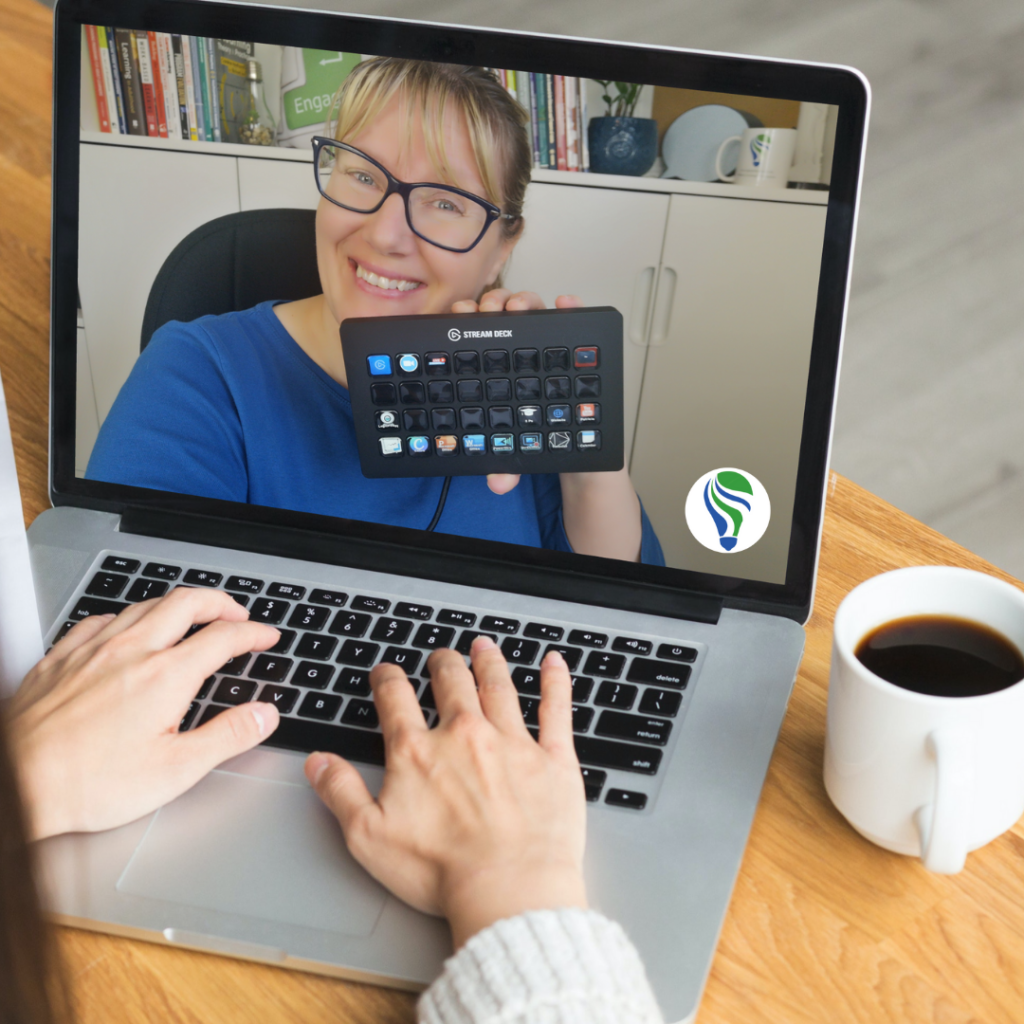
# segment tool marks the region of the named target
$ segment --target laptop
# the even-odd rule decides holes
[[[574,728],[588,796],[587,888],[593,907],[620,922],[637,946],[667,1020],[694,1018],[803,648],[813,594],[869,98],[867,82],[851,68],[358,16],[264,4],[58,0],[55,17],[50,508],[28,531],[40,618],[49,644],[77,620],[186,585],[220,587],[283,634],[274,651],[237,658],[202,683],[180,726],[195,730],[226,706],[262,698],[283,711],[278,733],[148,817],[104,834],[60,836],[40,844],[50,907],[58,922],[412,991],[431,983],[452,951],[446,923],[417,913],[381,889],[347,854],[339,829],[302,777],[308,750],[337,750],[379,787],[384,753],[366,675],[383,658],[405,665],[429,724],[437,720],[424,663],[433,647],[467,648],[478,631],[494,635],[509,659],[528,726],[536,722],[538,663],[549,646],[563,651],[574,673]],[[417,81],[463,83],[501,123],[505,148],[453,167],[380,128],[400,108],[386,103],[339,141],[333,121],[353,98],[380,95],[399,59]],[[455,267],[477,267],[476,283],[526,293],[559,316],[453,313],[419,294]],[[288,310],[323,301],[352,339],[346,390],[329,353],[317,361],[288,330]],[[342,160],[364,160],[355,183],[427,181],[429,210],[390,195],[376,213],[329,192]],[[422,218],[464,203],[498,211],[473,253]],[[520,205],[503,220],[513,149],[525,171]],[[388,325],[377,290],[405,320]],[[452,162],[474,144],[455,132]],[[471,469],[477,443],[488,474]],[[465,428],[466,408],[485,417]]]

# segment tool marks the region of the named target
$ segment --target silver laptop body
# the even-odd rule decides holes
[[[170,568],[168,580],[209,579],[247,595],[320,593],[325,622],[356,606],[374,610],[366,638],[402,605],[409,639],[422,627],[447,622],[499,623],[499,639],[580,636],[580,677],[594,652],[621,652],[618,675],[582,683],[580,742],[588,775],[587,887],[592,906],[620,922],[637,946],[668,1021],[694,1018],[802,651],[812,597],[868,104],[867,84],[850,69],[253,6],[153,0],[144,21],[127,0],[59,0],[56,11],[51,450],[51,508],[28,531],[40,618],[49,643],[70,622],[102,607],[104,575],[127,577],[118,599]],[[115,350],[135,346],[152,274],[135,286],[118,279],[127,315],[103,297],[104,260],[117,269],[110,232],[96,229],[107,190],[130,191],[131,177],[117,178],[118,159],[249,159],[236,145],[118,134],[88,120],[88,33],[100,9],[106,25],[200,38],[251,40],[260,48],[337,45],[362,54],[400,53],[490,67],[523,68],[533,84],[564,71],[582,92],[596,76],[647,83],[661,105],[695,88],[796,103],[807,187],[775,190],[669,178],[535,169],[526,223],[599,197],[606,208],[644,200],[625,221],[654,218],[654,262],[609,284],[605,302],[622,310],[626,325],[627,440],[632,476],[664,548],[666,565],[633,565],[474,540],[460,550],[456,538],[131,487],[86,477],[84,457],[118,387]],[[304,780],[304,750],[263,746],[223,765],[184,796],[146,818],[107,833],[58,837],[41,844],[49,906],[57,920],[74,926],[414,990],[431,983],[452,951],[446,923],[411,910],[376,884],[347,854],[337,825]],[[722,318],[719,353],[728,353],[736,306],[749,305],[750,336],[789,377],[755,382],[790,418],[757,421],[791,457],[776,478],[751,455],[725,458],[723,414],[743,404],[746,384],[703,409],[701,396],[718,390],[705,349],[687,339],[685,405],[720,418],[685,444],[674,434],[672,404],[658,390],[673,365],[656,363],[673,344],[670,292],[693,280],[717,298],[702,308],[697,295],[688,320],[699,343],[702,317]],[[687,493],[706,469],[740,465],[772,490],[772,527],[748,552],[721,553],[696,544],[682,507]],[[359,691],[334,688],[359,677],[331,658],[334,725],[359,740],[352,755],[372,788],[383,778],[373,728],[352,717]],[[581,249],[574,269],[553,246],[565,232],[557,224],[513,261],[511,278],[565,273],[568,293],[586,286],[589,254]],[[310,174],[306,152],[282,150],[246,165],[247,173],[283,182],[278,207],[315,205],[316,195],[293,199],[291,172]],[[608,728],[668,693],[671,712],[646,711],[657,735],[620,745]],[[767,254],[762,273],[777,275],[766,289],[742,267],[743,220]],[[801,304],[799,353],[791,365],[772,319]],[[227,692],[220,673],[190,708],[190,728]],[[790,277],[771,268],[773,240],[798,239]],[[673,256],[673,219],[692,208],[683,255]],[[184,215],[158,259],[192,229]],[[698,234],[705,215],[735,234]],[[668,664],[666,685],[642,676]],[[732,252],[736,270],[726,289],[721,282]],[[248,667],[229,677],[246,685]],[[765,118],[743,111],[748,127]]]

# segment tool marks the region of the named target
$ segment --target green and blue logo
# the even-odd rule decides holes
[[[688,527],[696,540],[708,549],[721,553],[734,553],[745,550],[762,538],[770,522],[770,502],[765,488],[752,473],[732,467],[725,467],[706,472],[692,486],[685,505],[685,514]]]

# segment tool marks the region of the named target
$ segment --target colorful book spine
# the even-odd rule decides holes
[[[575,172],[579,170],[578,129],[578,89],[579,79],[571,77],[564,78],[565,101],[566,146],[567,170]]]
[[[155,32],[146,32],[145,46],[149,63],[153,89],[157,125],[159,137],[169,138],[166,108],[163,86],[163,77],[161,71],[158,44]],[[140,55],[143,43],[140,39]]]
[[[206,137],[200,135],[195,92],[195,80],[193,74],[192,50],[189,36],[182,35],[181,40],[181,48],[183,60],[184,82],[187,108],[189,136],[192,141],[199,141],[201,137]]]
[[[110,68],[111,78],[107,94],[114,97],[114,108],[116,108],[118,132],[123,135],[128,134],[126,114],[120,78],[116,48],[113,29],[108,27],[99,27],[98,32],[98,38],[101,44],[105,43],[107,50],[107,62]],[[112,128],[113,126],[113,109],[112,112]]]
[[[206,141],[205,111],[199,57],[199,48],[196,36],[183,37],[188,43],[188,50],[190,58],[196,121],[197,141]]]
[[[529,104],[532,149],[533,153],[533,166],[538,168],[542,166],[540,159],[540,151],[539,106],[537,83],[537,75],[533,73],[528,73],[530,106]]]
[[[98,117],[101,132],[111,133],[110,115],[107,100],[107,89],[104,79],[96,28],[90,24],[83,27],[89,55]]]
[[[554,88],[553,75],[544,75],[547,100],[546,114],[547,118],[548,144],[547,168],[552,169],[557,169],[557,157],[555,129]]]
[[[545,169],[549,167],[549,140],[548,135],[549,129],[548,108],[547,75],[538,73],[534,75],[536,84],[537,100],[537,115],[539,146],[538,153],[538,166]]]
[[[554,99],[555,122],[556,158],[556,169],[563,171],[568,170],[567,153],[567,132],[564,76],[554,75],[552,79],[552,88]]]
[[[180,108],[178,102],[176,77],[174,73],[173,54],[170,36],[166,33],[156,33],[158,64],[164,101],[168,139],[181,140]]]
[[[221,104],[218,92],[216,71],[218,64],[215,41],[211,38],[205,38],[207,78],[210,101],[208,108],[211,122],[213,141],[221,142],[223,138],[220,109]]]
[[[132,47],[133,55],[138,71],[138,75],[143,102],[143,108],[146,126],[146,134],[151,137],[159,137],[159,132],[156,109],[156,101],[152,70],[148,49],[148,40],[145,32],[132,31]]]
[[[515,98],[517,97],[517,73],[513,70],[507,70],[505,73],[505,86],[508,92]]]
[[[176,84],[176,91],[179,109],[179,121],[183,141],[192,139],[187,94],[183,41],[179,34],[172,34],[171,38],[172,48],[172,55]]]
[[[587,79],[579,79],[578,98],[579,113],[578,117],[580,145],[580,171],[589,172],[588,116],[587,111]]]
[[[206,37],[193,37],[195,46],[195,60],[194,67],[197,71],[197,94],[201,97],[203,132],[206,141],[213,141],[211,104],[210,99],[209,76],[207,62]]]
[[[128,134],[143,136],[147,135],[141,87],[138,76],[137,60],[133,58],[133,37],[130,30],[116,28],[114,32],[118,63],[118,70],[121,80]]]

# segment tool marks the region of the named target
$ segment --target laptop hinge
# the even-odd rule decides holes
[[[723,600],[674,588],[612,579],[590,573],[552,569],[474,556],[459,557],[448,552],[412,549],[401,545],[341,536],[329,532],[164,509],[128,506],[121,515],[120,532],[289,558],[527,594],[535,596],[715,624],[720,618]]]

